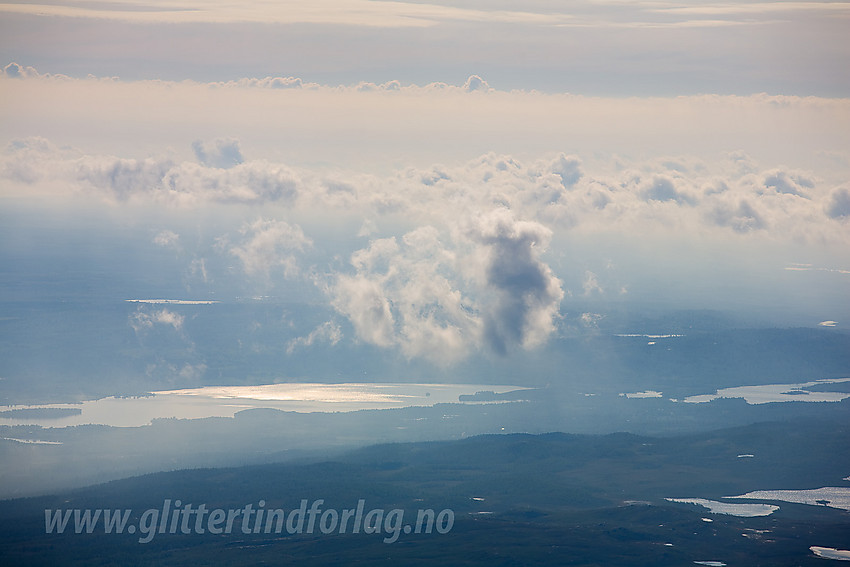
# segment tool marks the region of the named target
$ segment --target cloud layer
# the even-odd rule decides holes
[[[5,135],[0,161],[3,202],[41,226],[49,214],[111,238],[125,225],[141,227],[146,253],[176,271],[186,290],[243,297],[269,293],[297,301],[309,296],[316,318],[299,322],[298,336],[281,337],[280,346],[293,356],[306,348],[332,348],[353,341],[448,366],[477,353],[498,356],[539,348],[564,331],[566,312],[577,302],[656,298],[675,290],[700,307],[757,295],[778,305],[816,294],[821,302],[838,300],[840,284],[814,291],[785,278],[806,276],[782,268],[799,262],[834,268],[810,276],[841,277],[850,243],[850,100],[791,97],[681,97],[670,99],[606,99],[495,90],[477,74],[458,86],[357,83],[347,87],[324,86],[284,77],[224,83],[127,82],[47,76],[15,64],[5,69],[0,87],[18,105],[0,110]],[[181,333],[183,322],[175,312],[141,310],[130,322],[139,334],[154,329]],[[77,113],[58,112],[49,102],[74,103]],[[596,323],[591,310],[582,308],[588,329]],[[58,137],[14,135],[36,129]],[[210,128],[209,113],[223,117]],[[828,312],[817,321],[837,318]]]
[[[629,230],[652,226],[695,233],[715,230],[837,242],[847,239],[848,188],[800,168],[761,168],[748,156],[746,168],[741,168],[741,153],[731,154],[711,162],[685,156],[630,163],[619,157],[587,167],[578,156],[561,154],[525,162],[509,156],[488,154],[464,164],[405,169],[383,176],[351,172],[312,170],[264,160],[247,160],[222,168],[220,162],[201,164],[169,158],[123,158],[62,149],[39,137],[11,141],[0,158],[0,173],[7,183],[6,194],[35,195],[62,187],[63,194],[88,199],[182,208],[214,204],[280,207],[282,211],[360,213],[369,222],[386,215],[402,215],[416,223],[466,222],[477,212],[503,207],[526,219],[538,221],[557,230]],[[311,239],[285,223],[264,220],[240,228],[241,237],[227,248],[251,274],[263,272],[273,250],[303,250]],[[478,240],[496,248],[509,245],[479,228]],[[175,243],[177,237],[164,232],[156,241],[163,246]]]
[[[846,161],[850,138],[850,100],[756,94],[747,97],[710,95],[666,98],[603,98],[492,89],[477,75],[456,84],[430,83],[420,86],[393,80],[381,84],[357,82],[344,86],[310,84],[287,77],[204,83],[155,81],[126,82],[109,78],[73,79],[30,71],[24,79],[0,75],[0,92],[8,104],[0,107],[5,141],[39,135],[62,147],[71,145],[132,158],[170,152],[185,160],[221,166],[259,159],[292,164],[330,164],[362,171],[382,171],[402,165],[465,161],[489,152],[526,158],[559,151],[588,157],[599,153],[649,157],[680,154],[704,156],[740,150],[773,165],[836,167],[835,158]],[[267,87],[278,79],[301,86],[283,89]],[[215,164],[210,161],[227,149],[227,161]],[[566,180],[570,178],[569,164],[563,164]]]
[[[456,22],[573,27],[615,28],[714,27],[725,25],[752,24],[754,15],[768,15],[780,20],[815,14],[839,16],[849,11],[844,3],[828,2],[750,2],[744,4],[706,3],[696,6],[686,3],[617,5],[617,11],[611,10],[608,3],[576,2],[560,7],[548,3],[532,2],[524,3],[521,10],[479,7],[479,3],[461,2],[454,6],[422,2],[386,1],[377,6],[365,0],[328,0],[307,5],[293,1],[245,5],[219,1],[196,2],[184,1],[178,9],[170,2],[149,1],[127,6],[118,4],[87,7],[65,2],[43,5],[3,4],[2,12],[43,16],[105,19],[152,23],[227,23],[328,24],[373,27],[429,27],[443,23]]]

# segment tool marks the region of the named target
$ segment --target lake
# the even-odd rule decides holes
[[[712,513],[717,514],[730,515],[740,517],[757,517],[770,515],[780,508],[774,505],[762,504],[730,503],[697,498],[666,498],[664,499],[671,502],[693,504],[698,505],[708,509]]]
[[[460,403],[458,397],[484,391],[498,394],[525,389],[519,386],[501,385],[459,384],[346,383],[340,384],[305,383],[282,383],[252,386],[212,386],[190,389],[159,391],[140,397],[110,397],[73,404],[52,404],[0,407],[7,414],[0,418],[0,425],[39,425],[45,427],[63,427],[90,424],[97,424],[124,427],[144,426],[159,418],[194,419],[212,417],[232,417],[241,410],[263,408],[297,412],[348,412],[360,410],[404,408],[414,406],[430,406],[441,403]],[[28,417],[18,416],[14,410],[30,410]],[[36,416],[31,413],[38,409],[46,410]],[[50,417],[51,410],[57,413],[57,417]],[[79,412],[66,412],[79,409]]]
[[[816,386],[848,382],[850,378],[840,378],[838,379],[824,379],[801,383],[789,384],[776,384],[734,387],[717,390],[715,394],[694,395],[683,399],[687,403],[703,403],[723,398],[744,398],[748,404],[753,405],[778,402],[839,402],[850,397],[850,393],[811,391],[807,389]]]

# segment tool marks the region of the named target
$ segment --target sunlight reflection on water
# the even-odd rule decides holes
[[[158,418],[173,418],[192,419],[212,417],[232,417],[240,410],[264,408],[303,413],[312,412],[345,412],[373,409],[389,409],[416,406],[430,406],[440,403],[459,403],[459,396],[486,390],[498,394],[524,389],[518,386],[462,384],[346,383],[342,384],[299,383],[284,383],[254,386],[218,386],[154,392],[150,396],[122,398],[110,397],[73,404],[47,404],[35,406],[10,406],[9,409],[60,408],[80,408],[81,414],[56,418],[0,418],[0,425],[40,425],[46,427],[62,427],[89,424],[129,427],[145,425]]]

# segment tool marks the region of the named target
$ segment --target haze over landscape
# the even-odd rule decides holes
[[[161,506],[165,498],[238,504],[279,497],[286,507],[305,498],[357,502],[361,497],[406,509],[427,498],[455,511],[456,530],[438,539],[358,551],[355,535],[286,538],[233,560],[262,563],[274,549],[293,549],[291,558],[318,565],[343,558],[419,560],[437,552],[468,561],[494,540],[505,544],[503,560],[529,564],[707,564],[796,565],[847,553],[850,521],[843,499],[850,465],[835,447],[846,446],[850,396],[850,144],[850,4],[843,2],[442,2],[343,0],[304,3],[72,1],[0,4],[0,494],[0,520],[7,534],[0,556],[25,565],[52,558],[42,512],[72,493],[78,502],[114,508]],[[92,542],[117,564],[144,552],[148,559],[198,561],[225,551],[175,537],[140,546],[134,539],[104,538]],[[694,557],[669,548],[656,524],[691,526],[715,529],[714,540],[688,539]],[[62,538],[67,562],[87,563],[89,539],[81,535]],[[762,543],[733,544],[730,533],[772,529],[773,552]],[[691,486],[675,479],[696,461],[719,472],[717,481],[694,471]],[[538,527],[528,546],[509,547],[503,534]],[[590,553],[579,542],[610,538],[610,556]],[[812,449],[781,462],[781,438]],[[229,469],[248,479],[242,488],[224,489]],[[561,554],[538,558],[550,539],[567,546]],[[278,476],[298,479],[291,491],[269,489]],[[469,468],[441,460],[438,441]],[[551,471],[553,480],[528,483],[537,470]],[[336,466],[349,477],[342,485],[328,472]],[[514,493],[513,482],[541,488]],[[717,511],[752,511],[746,518]]]

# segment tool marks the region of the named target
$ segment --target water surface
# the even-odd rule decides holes
[[[744,398],[748,404],[754,405],[767,403],[799,401],[810,402],[839,402],[850,397],[850,393],[810,391],[806,388],[830,384],[850,382],[850,378],[840,378],[838,379],[824,379],[802,383],[788,384],[775,384],[751,386],[743,386],[720,389],[714,394],[708,394],[689,396],[683,400],[687,403],[703,403],[723,398]]]
[[[740,517],[752,517],[767,516],[778,510],[779,506],[764,504],[752,504],[732,503],[716,501],[698,498],[666,498],[667,501],[679,503],[686,503],[698,505],[708,509],[712,513],[717,514],[730,515]]]
[[[252,386],[218,386],[154,392],[144,397],[110,397],[73,404],[49,404],[34,406],[11,406],[0,410],[34,409],[80,409],[78,414],[49,419],[35,415],[26,418],[14,417],[15,411],[0,417],[0,425],[40,425],[46,427],[63,427],[90,424],[130,427],[148,425],[153,419],[164,418],[193,419],[211,417],[233,417],[237,412],[248,409],[263,408],[297,412],[346,412],[371,409],[389,409],[416,406],[430,406],[440,403],[460,403],[460,396],[474,394],[480,391],[488,391],[498,394],[524,389],[519,386],[463,384],[345,383],[339,384],[305,383],[284,383]]]

